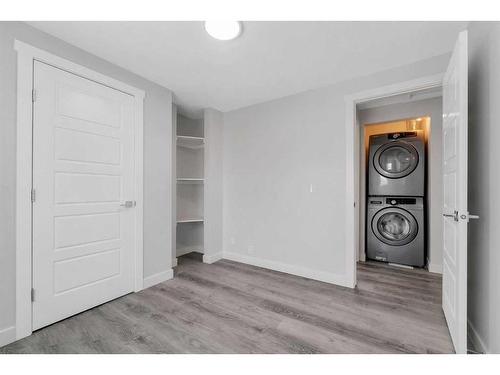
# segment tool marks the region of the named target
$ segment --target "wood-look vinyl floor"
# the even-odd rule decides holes
[[[441,307],[441,275],[418,270],[407,270],[376,263],[360,263],[358,267],[358,286],[354,290],[226,260],[222,260],[210,265],[204,264],[193,255],[180,258],[175,278],[137,293],[130,294],[37,331],[30,336],[0,349],[0,353],[453,353],[453,348]]]

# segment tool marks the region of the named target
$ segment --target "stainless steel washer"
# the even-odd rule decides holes
[[[425,236],[424,213],[424,202],[422,197],[368,197],[367,216],[367,230],[366,253],[369,259],[420,267],[425,266]]]

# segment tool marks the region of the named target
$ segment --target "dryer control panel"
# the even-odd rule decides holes
[[[391,140],[403,138],[415,137],[417,136],[417,132],[400,132],[396,133],[388,133],[387,135],[388,139],[392,139]]]

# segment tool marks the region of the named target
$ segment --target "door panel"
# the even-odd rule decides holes
[[[134,107],[133,98],[129,95],[39,62],[34,63],[34,86],[37,92],[37,99],[34,104],[33,131],[33,186],[36,191],[36,200],[33,205],[33,286],[35,290],[35,300],[33,304],[33,329],[37,329],[132,291],[134,287],[134,209],[121,207],[120,203],[126,200],[134,200]]]
[[[105,86],[88,88],[78,85],[73,85],[70,83],[61,83],[57,86],[58,106],[58,111],[60,115],[83,120],[101,125],[121,128],[121,115],[120,117],[121,104],[110,97],[107,91],[110,89]],[[87,110],[91,107],[92,111]]]
[[[467,201],[467,144],[468,140],[467,129],[467,83],[468,79],[467,64],[467,31],[460,33],[443,82],[443,187],[444,191],[443,202],[444,237],[443,246],[443,309],[453,342],[457,353],[466,353],[467,349],[467,227],[468,220]]]
[[[54,290],[56,294],[63,292],[98,281],[118,275],[120,272],[120,249],[113,249],[115,250],[103,251],[73,258],[60,260],[55,262],[54,279]]]
[[[59,249],[78,245],[87,244],[92,242],[105,241],[120,239],[120,213],[96,213],[89,215],[72,215],[55,217],[54,224],[54,235],[55,249]]]
[[[57,128],[55,130],[56,160],[60,160],[76,162],[99,163],[117,165],[120,163],[120,142],[118,139],[101,135],[75,131],[71,129]]]

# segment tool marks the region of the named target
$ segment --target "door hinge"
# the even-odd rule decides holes
[[[36,200],[36,191],[37,190],[33,189],[31,191],[31,201],[33,204]]]
[[[36,102],[37,95],[37,91],[34,89],[32,89],[32,102]]]
[[[31,301],[34,302],[35,300],[35,290],[33,287],[31,290]]]

